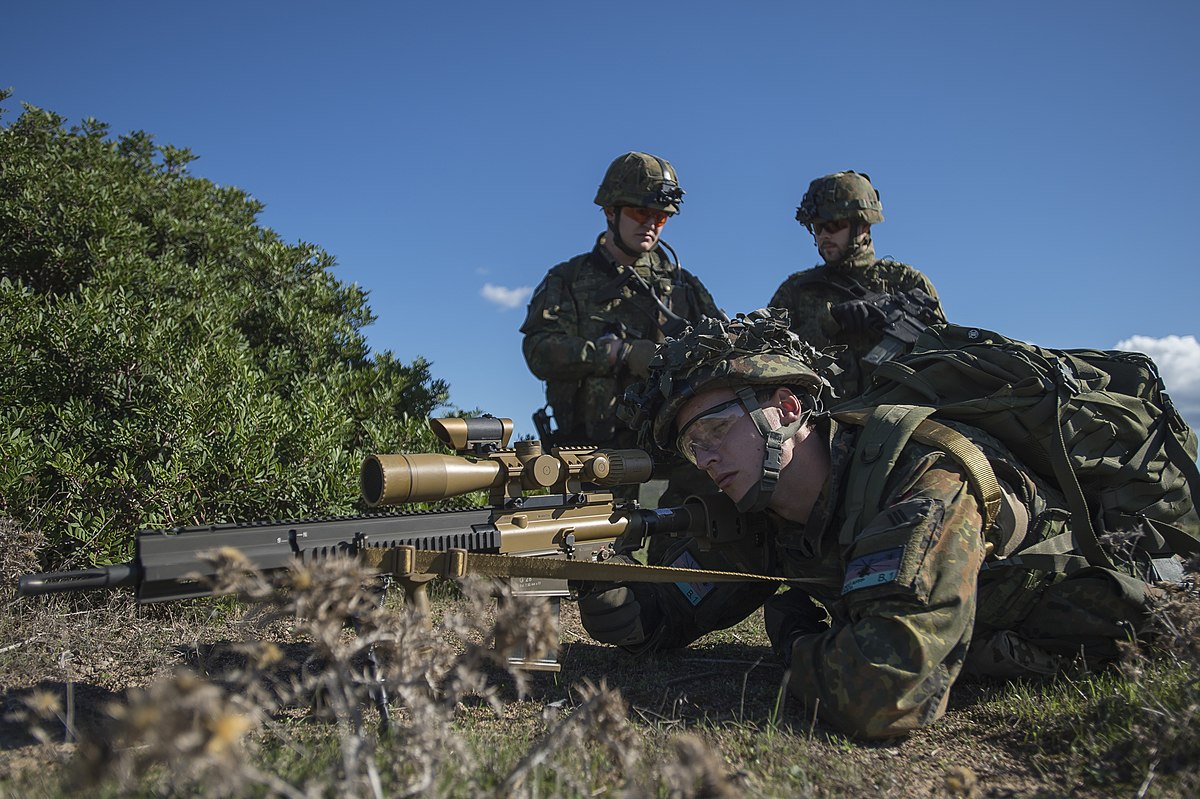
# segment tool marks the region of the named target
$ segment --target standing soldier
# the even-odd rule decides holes
[[[847,397],[863,390],[875,365],[911,347],[917,332],[928,325],[947,321],[932,283],[915,268],[889,259],[877,260],[871,236],[871,226],[884,221],[879,194],[865,174],[845,170],[812,181],[796,213],[796,219],[808,229],[825,264],[790,275],[777,290],[768,305],[789,310],[793,331],[803,340],[820,349],[834,344],[847,346],[838,361],[844,372],[834,383],[839,396]]]
[[[616,408],[627,387],[647,375],[647,367],[659,343],[705,317],[723,316],[700,281],[680,266],[673,250],[659,239],[663,226],[679,209],[684,194],[672,165],[664,159],[643,152],[628,152],[611,162],[593,201],[602,208],[608,226],[591,251],[554,266],[534,292],[522,327],[524,356],[532,373],[546,383],[547,402],[557,428],[552,430],[546,408],[534,415],[544,445],[566,444],[635,447],[635,435],[617,420]],[[670,471],[670,483],[660,503],[680,504],[688,493],[715,490],[705,475],[682,461]]]

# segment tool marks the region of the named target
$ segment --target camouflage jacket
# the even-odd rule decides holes
[[[616,405],[627,387],[640,378],[630,372],[624,363],[609,364],[605,346],[596,341],[607,334],[615,334],[629,341],[662,342],[661,313],[648,293],[623,276],[604,248],[602,234],[593,250],[553,267],[533,293],[522,328],[524,357],[533,374],[546,382],[547,402],[552,406],[561,442],[627,447],[635,446],[635,435],[616,419]],[[633,267],[671,312],[693,323],[703,316],[716,316],[719,312],[709,293],[695,276],[670,262],[661,247],[639,258]]]
[[[772,598],[775,589],[751,584],[705,584],[654,586],[662,622],[638,650],[684,646],[706,632],[735,624],[762,604],[793,594],[818,601],[820,621],[803,623],[796,636],[775,644],[790,665],[790,690],[829,723],[848,734],[872,738],[901,735],[937,720],[945,711],[950,687],[963,670],[1003,677],[1053,673],[1061,658],[1079,654],[1105,659],[1117,655],[1116,644],[1140,623],[1147,593],[1144,582],[1091,569],[1072,576],[1020,567],[1020,558],[999,558],[993,547],[1005,553],[1051,539],[1066,528],[1065,500],[1051,487],[1027,473],[995,439],[969,427],[953,424],[987,454],[1022,520],[1009,528],[1011,541],[984,541],[982,518],[962,467],[951,456],[922,443],[910,442],[889,474],[881,511],[862,521],[843,547],[848,472],[861,430],[830,425],[831,474],[807,525],[788,523],[768,511],[752,525],[758,533],[723,551],[702,551],[689,542],[668,552],[665,563],[712,569],[762,569],[800,580],[788,592]]]
[[[768,304],[772,307],[787,309],[790,313],[792,329],[803,340],[819,348],[844,344],[847,348],[838,358],[844,374],[834,380],[840,397],[852,396],[866,387],[866,381],[872,368],[862,360],[879,342],[883,334],[878,332],[850,333],[843,332],[829,311],[832,306],[853,298],[847,292],[821,278],[836,272],[857,281],[865,290],[887,294],[896,294],[920,288],[937,303],[935,322],[946,322],[936,290],[928,278],[915,268],[889,259],[876,260],[873,247],[868,246],[846,260],[818,266],[792,274],[778,288]]]

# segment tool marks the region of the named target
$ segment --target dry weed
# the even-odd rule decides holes
[[[629,723],[628,707],[619,692],[610,689],[602,682],[599,686],[586,680],[578,689],[579,703],[569,715],[552,726],[518,763],[493,794],[497,798],[524,795],[530,775],[559,752],[589,752],[594,744],[601,748],[605,756],[601,758],[606,774],[598,775],[593,772],[591,760],[585,756],[576,759],[585,769],[581,778],[565,772],[558,775],[578,796],[592,793],[587,784],[612,774],[627,774],[641,754],[638,734]],[[548,726],[553,720],[553,711],[548,708],[544,716]]]
[[[21,700],[19,707],[6,716],[6,720],[22,725],[41,744],[48,745],[56,741],[59,729],[66,730],[68,739],[76,737],[77,733],[74,727],[73,720],[69,718],[63,703],[57,693],[44,690],[37,690]]]
[[[1159,774],[1193,771],[1200,756],[1200,576],[1194,571],[1200,559],[1194,559],[1188,564],[1184,582],[1178,585],[1160,584],[1150,619],[1147,647],[1131,644],[1124,647],[1120,668],[1123,675],[1135,687],[1138,700],[1130,719],[1131,739],[1124,749],[1135,754],[1129,759],[1141,765],[1144,775],[1138,796],[1143,796]]]
[[[173,783],[201,786],[205,795],[238,795],[252,782],[274,782],[257,774],[247,759],[248,734],[260,727],[260,709],[186,669],[179,669],[171,678],[159,681],[144,689],[133,689],[125,701],[112,703],[108,709],[112,722],[103,736],[85,736],[77,754],[77,778],[81,788],[91,788],[104,781],[113,781],[125,790],[139,784],[155,765],[169,766]]]
[[[637,786],[626,794],[627,799],[649,795],[664,795],[672,799],[738,799],[746,795],[746,788],[742,774],[730,774],[728,767],[722,756],[697,735],[682,734],[672,740],[669,754],[658,775],[658,785],[645,785]]]
[[[0,596],[10,596],[15,592],[14,587],[19,577],[38,570],[37,554],[46,548],[46,539],[42,532],[23,527],[8,517],[0,515],[0,541],[4,542],[0,549]]]
[[[624,773],[636,761],[639,750],[623,699],[615,691],[587,684],[578,689],[579,705],[557,724],[548,714],[545,734],[498,783],[481,772],[455,722],[466,701],[475,700],[500,715],[505,700],[496,678],[502,678],[524,695],[529,675],[509,664],[511,655],[544,658],[558,642],[557,620],[545,601],[514,595],[506,584],[467,580],[462,586],[465,601],[435,628],[418,611],[383,606],[378,576],[353,558],[335,558],[297,567],[271,580],[254,570],[240,551],[223,549],[208,556],[215,569],[214,593],[235,593],[250,605],[243,622],[248,635],[233,647],[241,662],[219,673],[219,683],[185,668],[110,707],[108,726],[82,743],[78,759],[80,785],[91,787],[108,781],[124,788],[141,781],[171,778],[170,790],[188,789],[206,795],[237,795],[253,784],[287,796],[435,796],[443,794],[508,797],[531,791],[531,775],[558,754],[600,747]],[[316,717],[334,725],[339,756],[336,772],[300,788],[257,768],[251,757],[265,733],[287,738],[287,726],[270,721],[294,706],[313,707]],[[391,716],[386,735],[374,734],[367,723],[372,705]],[[282,626],[304,646],[281,646],[260,633]],[[494,615],[481,611],[496,597]]]

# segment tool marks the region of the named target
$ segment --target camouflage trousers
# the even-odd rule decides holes
[[[1121,572],[1098,568],[1087,568],[1070,575],[1042,575],[1036,581],[1039,585],[1017,603],[1025,605],[1019,619],[1010,617],[1002,630],[990,625],[1006,614],[988,606],[988,600],[1004,592],[981,591],[977,622],[964,668],[967,673],[1004,678],[1049,676],[1074,659],[1095,663],[1113,660],[1121,655],[1121,643],[1135,641],[1144,629],[1154,589],[1146,583]]]

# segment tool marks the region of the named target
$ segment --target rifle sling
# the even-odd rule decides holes
[[[633,267],[615,263],[615,279],[605,286],[600,295],[605,299],[612,299],[620,295],[620,289],[627,285],[632,286],[635,292],[647,297],[658,311],[670,322],[677,320],[684,323],[687,322],[672,311],[670,298],[665,302],[648,282],[639,275]],[[653,310],[636,305],[631,306],[645,313],[655,327],[662,331],[663,322]],[[674,275],[671,284],[678,289],[684,289],[687,285],[682,281],[681,269],[678,264],[674,264]],[[598,264],[593,260],[593,264],[603,271],[612,271],[611,265],[602,261]],[[664,255],[663,261],[671,266],[671,261]],[[588,257],[594,260],[595,250]]]
[[[546,578],[605,582],[624,581],[647,582],[737,582],[762,581],[779,583],[808,582],[814,581],[748,573],[715,571],[622,563],[566,560],[555,557],[528,557],[470,552],[460,549],[441,551],[418,550],[410,546],[360,550],[360,557],[382,572],[403,576],[422,574],[462,578],[469,574],[497,577]]]
[[[798,281],[801,285],[814,284],[821,284],[837,290],[853,299],[865,299],[869,301],[883,297],[882,293],[869,291],[858,281],[848,275],[841,274],[828,266],[820,266],[806,273],[800,273]]]

